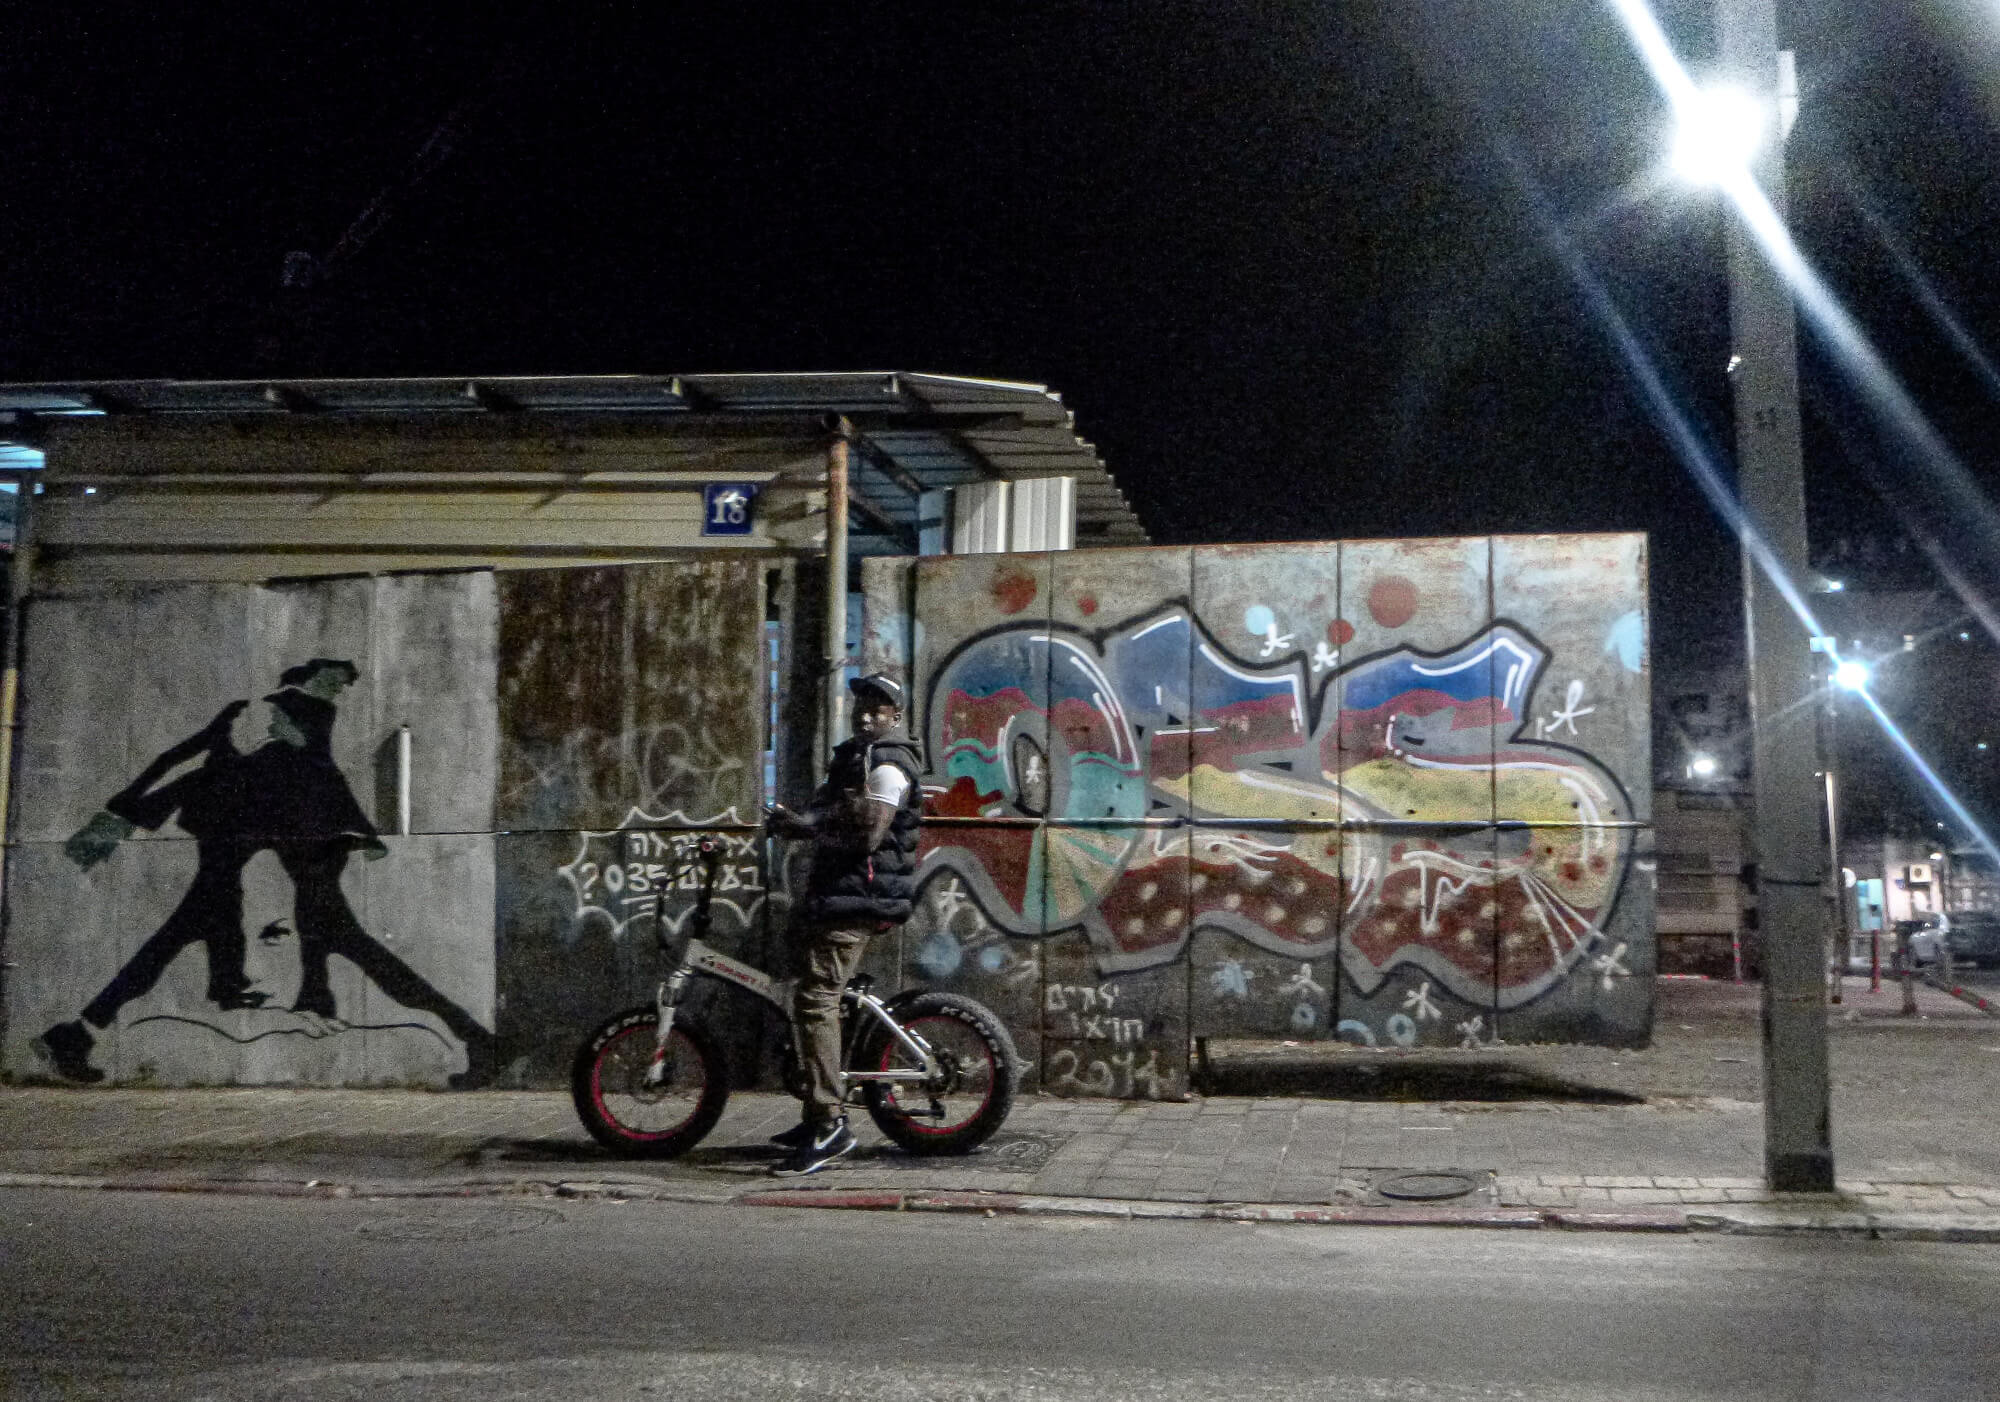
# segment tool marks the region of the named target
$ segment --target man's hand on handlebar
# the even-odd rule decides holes
[[[779,804],[770,804],[765,807],[765,825],[767,832],[780,837],[803,838],[814,836],[816,826],[808,819]]]

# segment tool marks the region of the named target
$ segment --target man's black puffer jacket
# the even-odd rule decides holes
[[[875,765],[890,764],[903,771],[911,783],[884,839],[872,852],[864,853],[828,843],[816,844],[807,887],[806,915],[817,921],[871,920],[896,924],[908,919],[913,909],[917,842],[923,801],[917,745],[909,738],[893,735],[872,743],[858,736],[841,743],[833,753],[826,782],[815,796],[814,807],[836,803],[845,795],[865,792],[868,773]]]

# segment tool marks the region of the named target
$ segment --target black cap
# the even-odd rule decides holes
[[[851,679],[848,683],[848,688],[857,698],[870,693],[887,700],[900,710],[904,705],[904,690],[901,684],[886,674],[878,672]]]

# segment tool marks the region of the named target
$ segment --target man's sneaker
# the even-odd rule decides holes
[[[809,1144],[812,1140],[815,1126],[808,1120],[803,1120],[792,1127],[769,1137],[769,1142],[788,1150],[798,1150]]]
[[[104,1072],[90,1065],[87,1057],[95,1041],[79,1019],[53,1025],[34,1044],[35,1049],[45,1057],[59,1074],[71,1080],[88,1083],[101,1082],[104,1078]]]
[[[843,1117],[816,1132],[800,1147],[770,1170],[773,1176],[802,1176],[817,1172],[854,1149],[857,1143]]]

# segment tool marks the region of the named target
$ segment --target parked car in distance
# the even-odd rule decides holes
[[[2000,915],[1981,911],[1949,913],[1945,940],[1954,961],[1982,967],[2000,967]]]
[[[1892,928],[1898,940],[1903,942],[1913,963],[1920,967],[1939,963],[1943,936],[1933,916],[1895,921]],[[1885,950],[1885,960],[1889,956]]]

